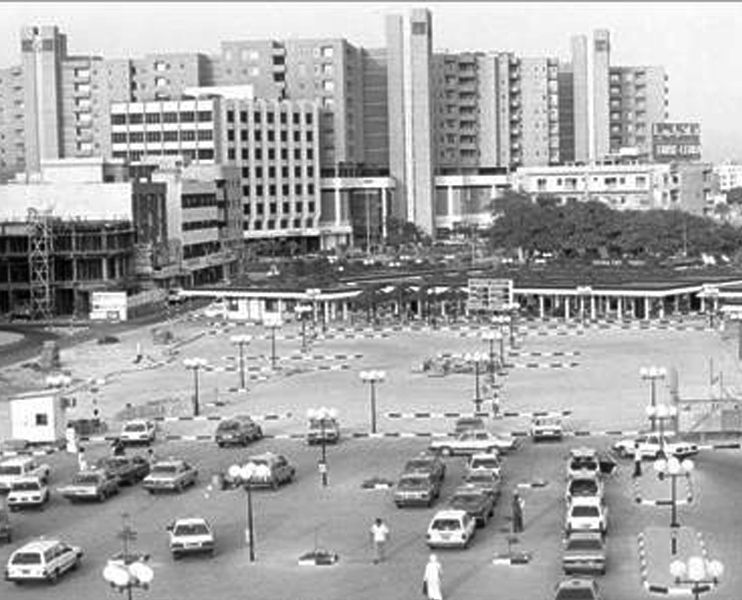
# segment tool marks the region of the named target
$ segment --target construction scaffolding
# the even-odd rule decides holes
[[[27,226],[29,241],[30,305],[31,319],[51,319],[55,314],[52,284],[54,252],[53,233],[51,229],[51,209],[39,210],[29,207],[27,215]]]

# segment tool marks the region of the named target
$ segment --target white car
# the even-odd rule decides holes
[[[39,463],[37,459],[33,457],[16,457],[0,462],[0,492],[5,492],[9,491],[14,481],[28,477],[35,476],[44,482],[48,482],[50,475],[50,468],[48,465]]]
[[[464,510],[449,509],[437,512],[429,524],[426,537],[426,542],[429,547],[454,547],[467,548],[476,532],[476,520]]]
[[[472,455],[467,465],[467,472],[480,471],[488,471],[494,473],[497,477],[501,477],[501,462],[498,453],[478,453]]]
[[[608,510],[602,497],[598,496],[573,496],[568,504],[565,522],[565,530],[567,534],[574,531],[598,531],[605,535],[608,525]]]
[[[128,420],[123,426],[119,438],[122,443],[127,444],[150,444],[154,442],[156,437],[156,425],[151,421],[143,419]]]
[[[512,450],[516,445],[515,438],[509,437],[510,438],[501,437],[488,431],[472,430],[463,433],[453,438],[436,438],[431,441],[429,449],[445,456],[483,453],[506,452]]]
[[[82,549],[57,540],[42,539],[27,544],[12,553],[7,563],[5,571],[5,579],[19,583],[32,580],[46,580],[53,583],[63,574],[78,567],[83,555]]]
[[[212,527],[204,518],[184,518],[177,520],[167,527],[169,538],[169,548],[174,559],[178,559],[185,554],[202,553],[206,553],[213,557],[215,550],[215,539]]]
[[[563,439],[563,428],[561,416],[556,415],[535,416],[531,424],[530,434],[534,442],[542,441],[546,439],[559,440]]]
[[[674,441],[671,435],[667,435],[661,436],[657,433],[645,433],[634,438],[623,439],[614,444],[613,449],[621,456],[627,458],[633,458],[637,449],[642,459],[654,459],[659,458],[663,449],[667,456],[674,456],[681,459],[697,454],[699,450],[696,444],[682,441]]]
[[[10,510],[16,510],[23,507],[40,507],[49,501],[50,495],[47,484],[41,479],[35,476],[30,476],[17,479],[12,483],[7,499],[7,504]]]

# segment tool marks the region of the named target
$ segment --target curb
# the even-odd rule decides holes
[[[645,506],[659,506],[661,507],[672,506],[672,501],[668,499],[649,500],[642,498],[640,489],[639,478],[635,478],[633,481],[634,493],[634,499],[635,503]],[[684,506],[691,505],[694,499],[693,492],[693,486],[690,474],[685,474],[687,485],[687,496],[683,499],[676,499],[675,505],[679,506]]]

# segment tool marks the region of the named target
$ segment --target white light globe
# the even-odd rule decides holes
[[[702,581],[706,575],[705,562],[703,558],[694,556],[688,559],[688,575],[689,579],[695,582]]]
[[[141,584],[147,585],[152,582],[154,575],[153,569],[143,562],[136,561],[128,567],[130,572]]]
[[[228,474],[231,479],[238,479],[241,475],[241,467],[238,465],[231,465],[228,470]]]
[[[687,473],[689,473],[694,469],[694,465],[693,461],[689,459],[686,459],[681,462],[681,466],[683,470]]]
[[[720,561],[716,560],[712,560],[707,562],[706,568],[709,575],[714,579],[719,579],[722,575],[724,570],[724,566]]]
[[[104,570],[104,578],[117,587],[126,587],[131,581],[131,577],[128,571],[120,566],[113,564],[109,564]]]
[[[686,572],[686,567],[685,563],[681,560],[673,560],[670,565],[670,572],[672,576],[676,579],[681,579],[685,576]]]

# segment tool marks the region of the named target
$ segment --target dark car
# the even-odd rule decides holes
[[[246,446],[253,442],[262,438],[263,434],[261,427],[254,422],[249,416],[240,416],[229,419],[220,422],[215,433],[215,440],[219,447],[223,447],[227,445],[237,445]]]
[[[464,485],[457,488],[454,493],[449,502],[450,508],[466,511],[471,517],[475,519],[477,526],[482,527],[486,525],[489,519],[493,516],[495,503],[495,497],[476,486],[472,485]]]
[[[397,483],[396,489],[394,493],[394,503],[400,508],[407,506],[423,505],[429,507],[433,505],[440,493],[440,482],[436,480],[428,473],[408,473],[402,475]]]
[[[572,574],[576,573],[583,574],[605,574],[606,568],[606,552],[604,539],[600,532],[578,531],[572,531],[564,542],[563,557],[562,561],[565,574]]]
[[[474,430],[478,431],[487,429],[483,420],[481,417],[461,417],[456,420],[454,428],[454,434],[458,435],[458,434]]]
[[[492,496],[495,502],[498,500],[501,494],[502,478],[491,471],[479,470],[474,470],[467,473],[464,477],[464,483],[480,489],[486,493]]]
[[[445,479],[446,466],[444,462],[436,455],[424,453],[405,462],[403,473],[426,473],[431,475],[431,477],[440,483]]]
[[[114,456],[101,458],[96,463],[96,467],[105,471],[110,474],[118,480],[119,485],[132,485],[139,482],[150,473],[150,465],[148,460],[141,456]]]

